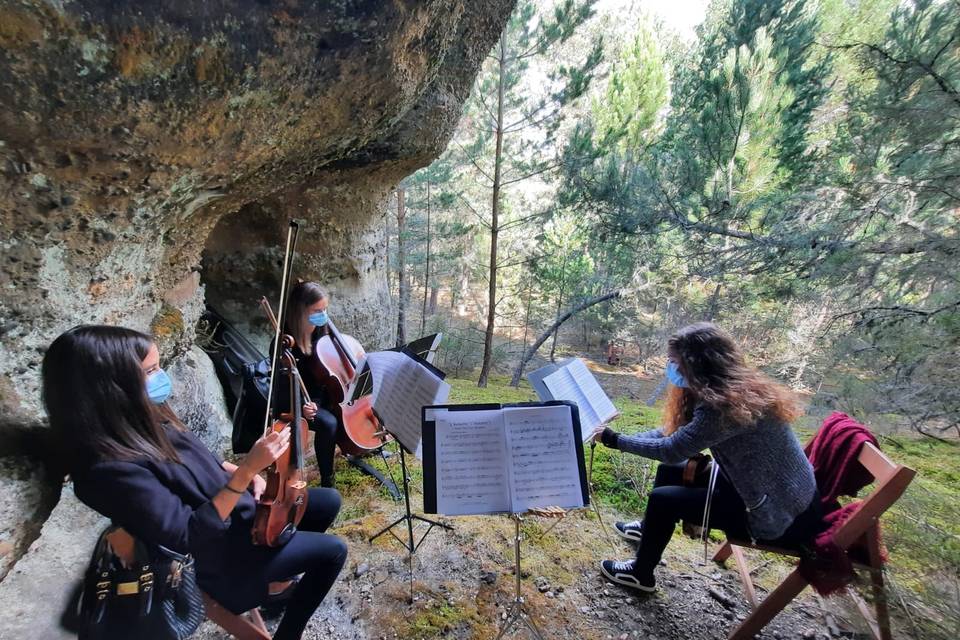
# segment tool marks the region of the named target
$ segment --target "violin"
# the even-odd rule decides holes
[[[337,442],[342,452],[351,455],[364,455],[381,447],[386,440],[386,435],[373,410],[371,396],[365,396],[351,403],[347,399],[347,391],[357,374],[357,363],[366,355],[362,345],[352,336],[340,333],[332,321],[327,322],[328,333],[317,340],[309,362],[315,377],[325,388],[334,405],[330,407],[342,428],[337,430]]]
[[[299,230],[299,224],[290,220],[281,283],[280,317],[276,319],[276,332],[271,363],[271,370],[264,430],[266,434],[290,427],[291,433],[289,445],[277,460],[268,467],[266,474],[266,487],[257,502],[252,533],[253,544],[275,547],[285,545],[293,535],[305,512],[308,494],[304,473],[304,448],[308,438],[308,425],[302,414],[301,381],[291,349],[294,343],[293,337],[281,335],[287,302],[293,255]],[[285,375],[289,376],[290,400],[291,412],[271,420],[273,394],[281,359],[281,351]]]
[[[285,452],[266,470],[266,486],[258,501],[253,526],[253,544],[276,547],[285,545],[295,532],[306,508],[308,492],[304,471],[305,467],[304,447],[308,440],[308,427],[306,419],[302,415],[302,398],[299,386],[294,378],[299,379],[292,354],[287,350],[284,356],[284,362],[290,376],[292,414],[283,414],[271,424],[272,431],[281,431],[285,428],[291,428],[290,442]],[[293,341],[290,336],[284,336],[292,346]]]

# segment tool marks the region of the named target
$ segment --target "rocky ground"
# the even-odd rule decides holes
[[[513,523],[505,517],[464,517],[444,519],[456,528],[451,532],[434,529],[413,558],[413,583],[403,547],[388,534],[371,544],[367,538],[402,512],[401,505],[382,495],[370,480],[345,467],[338,474],[344,497],[344,511],[334,530],[350,543],[350,559],[339,582],[315,615],[305,637],[313,639],[410,638],[494,638],[505,618],[514,595]],[[659,593],[644,596],[604,581],[596,567],[601,558],[629,558],[632,548],[624,541],[607,538],[592,510],[580,510],[560,520],[529,518],[523,525],[522,593],[533,619],[546,638],[630,639],[723,638],[749,612],[734,570],[703,562],[703,549],[698,542],[676,535],[659,570]],[[762,638],[830,638],[825,610],[807,593],[768,626]],[[767,558],[752,557],[761,596],[788,568]],[[209,640],[227,637],[208,621],[199,637]],[[600,509],[608,530],[617,515],[604,506]],[[840,622],[844,637],[855,637],[856,628]],[[524,637],[527,632],[516,627],[507,637]],[[830,604],[830,619],[838,619],[837,606]],[[414,506],[422,504],[419,494],[414,495]]]

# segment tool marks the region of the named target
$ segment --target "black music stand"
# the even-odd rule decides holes
[[[434,527],[440,527],[452,531],[452,526],[426,517],[419,514],[412,513],[409,486],[410,480],[405,461],[405,448],[395,437],[400,453],[405,513],[390,524],[369,538],[368,542],[370,543],[387,533],[391,534],[397,541],[401,543],[408,552],[408,570],[410,591],[409,602],[413,602],[414,593],[413,574],[413,557],[419,547]],[[415,520],[425,523],[429,526],[419,539],[415,541],[413,526]],[[407,540],[403,539],[395,533],[394,528],[406,522],[407,534]]]
[[[507,617],[495,640],[499,640],[515,625],[521,623],[527,627],[533,637],[539,640],[543,640],[543,636],[530,614],[524,607],[524,601],[521,591],[521,535],[520,526],[523,519],[520,513],[509,514],[515,525],[514,549],[515,553],[515,595]]]
[[[404,514],[369,538],[367,542],[372,543],[378,538],[388,533],[394,537],[408,552],[408,562],[410,582],[410,601],[413,601],[413,556],[432,530],[437,527],[452,531],[452,526],[412,512],[410,496],[410,478],[406,463],[406,448],[395,435],[391,433],[398,446],[401,461],[402,489],[405,509]],[[368,368],[359,374],[354,397],[359,397],[372,392],[372,375]],[[443,374],[424,359],[404,348],[401,350],[427,367],[442,376]],[[416,520],[429,525],[417,541],[415,537],[413,527]],[[393,528],[406,523],[407,535],[405,540],[395,532]],[[384,431],[390,434],[390,427],[377,412],[373,410]]]

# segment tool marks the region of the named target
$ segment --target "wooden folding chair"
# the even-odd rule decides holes
[[[257,608],[252,609],[245,614],[235,614],[222,606],[205,593],[202,593],[207,618],[219,626],[224,630],[239,640],[270,640],[271,637]]]
[[[846,550],[859,540],[863,540],[868,553],[869,564],[863,566],[870,571],[876,614],[875,619],[861,598],[851,592],[861,613],[867,621],[875,640],[892,640],[887,602],[884,587],[881,556],[876,530],[880,516],[900,498],[915,475],[915,470],[894,463],[877,448],[865,442],[857,459],[874,478],[874,488],[861,505],[836,532],[834,539],[839,548]],[[809,584],[797,568],[759,604],[742,549],[751,548],[783,555],[798,556],[798,551],[728,539],[715,554],[714,561],[723,562],[732,555],[753,612],[729,635],[729,640],[745,640],[754,637]]]

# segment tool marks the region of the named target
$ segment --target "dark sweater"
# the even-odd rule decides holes
[[[263,564],[275,550],[252,545],[251,533],[256,506],[251,492],[244,493],[226,520],[221,519],[211,500],[223,488],[230,476],[221,466],[222,460],[212,453],[192,434],[167,426],[167,433],[182,463],[162,462],[146,458],[129,461],[103,461],[73,475],[75,493],[80,500],[148,544],[160,544],[182,553],[192,553],[196,560],[198,581],[202,589],[224,606],[238,614],[264,602],[268,582],[263,575]]]
[[[805,511],[812,501],[816,488],[813,470],[789,424],[770,419],[763,419],[753,425],[743,426],[725,423],[715,409],[701,404],[696,407],[692,420],[667,437],[658,429],[631,436],[621,434],[604,438],[604,443],[620,450],[669,463],[678,463],[708,448],[746,505],[748,523],[752,534],[756,539],[773,540],[781,536],[799,514]]]
[[[315,367],[312,362],[312,353],[303,351],[299,346],[294,346],[291,351],[299,373],[309,394],[312,401],[322,408],[328,408],[329,404],[326,389],[317,378],[314,372]],[[288,411],[290,395],[288,377],[283,375],[279,375],[276,382],[277,406],[280,411]],[[311,336],[311,346],[316,345],[317,341],[327,332],[324,328],[316,327]],[[273,355],[273,341],[271,342],[269,355]]]

